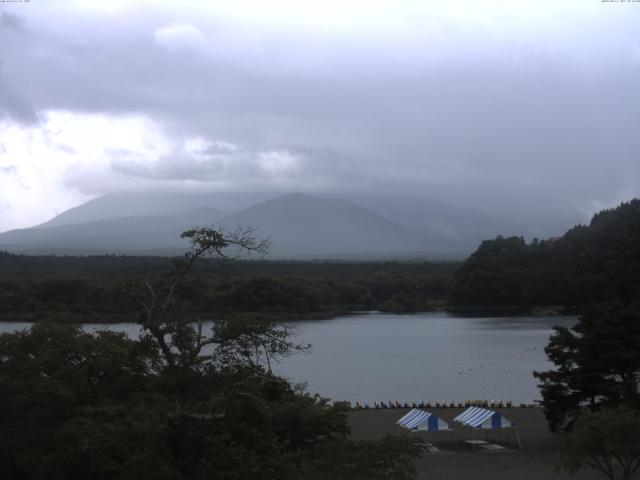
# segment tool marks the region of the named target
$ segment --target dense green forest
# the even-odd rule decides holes
[[[443,305],[452,274],[460,264],[452,262],[430,262],[410,263],[392,262],[372,263],[268,261],[247,260],[234,262],[214,261],[198,261],[194,267],[191,276],[181,284],[176,312],[214,316],[222,314],[256,312],[281,318],[305,316],[328,317],[354,310],[374,310],[409,312],[432,309]],[[82,320],[122,320],[123,316],[134,315],[138,307],[123,293],[129,283],[137,283],[146,277],[160,279],[172,270],[175,259],[160,257],[99,256],[80,257],[28,256],[0,253],[0,316],[7,318],[43,317]]]
[[[635,199],[616,208],[597,213],[588,226],[576,226],[559,238],[528,243],[521,237],[499,238],[482,242],[480,246],[455,273],[449,289],[449,304],[459,306],[506,306],[559,305],[577,309],[587,304],[617,297],[625,303],[640,295],[640,200]]]

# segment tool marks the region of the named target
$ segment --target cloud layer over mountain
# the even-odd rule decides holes
[[[389,1],[283,2],[81,2],[77,1],[10,3],[0,6],[0,230],[32,225],[93,197],[116,190],[252,191],[407,196],[469,206],[504,217],[554,217],[559,212],[578,221],[597,209],[640,194],[640,116],[640,4],[574,1],[504,2],[393,2]]]

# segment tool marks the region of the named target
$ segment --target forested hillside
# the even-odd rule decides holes
[[[421,262],[417,263],[383,262],[378,263],[245,261],[241,262],[202,262],[195,264],[192,276],[181,285],[176,312],[210,315],[257,312],[271,316],[299,318],[303,316],[328,317],[354,310],[381,310],[399,312],[408,312],[430,309],[444,304],[451,275],[459,264],[451,262]],[[174,259],[163,257],[97,256],[86,257],[24,256],[0,252],[0,319],[41,318],[46,315],[79,321],[99,320],[104,321],[124,320],[138,311],[138,307],[126,294],[126,283],[140,283],[145,277],[160,278],[171,270]]]
[[[635,199],[616,208],[596,213],[588,226],[576,226],[560,238],[528,243],[521,237],[498,238],[483,242],[455,273],[449,292],[449,303],[455,306],[505,306],[560,305],[576,307],[615,296],[626,302],[640,294],[640,200]]]

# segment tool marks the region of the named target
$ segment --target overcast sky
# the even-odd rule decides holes
[[[72,206],[113,190],[139,189],[259,191],[319,193],[336,196],[352,192],[426,196],[503,213],[550,212],[566,207],[586,214],[640,195],[640,2],[603,2],[599,0],[471,1],[377,1],[373,0],[173,2],[32,0],[27,3],[0,3],[0,231],[37,224]]]

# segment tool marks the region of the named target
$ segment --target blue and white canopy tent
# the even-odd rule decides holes
[[[514,426],[514,424],[505,418],[498,412],[479,407],[469,407],[453,420],[464,425],[475,428],[488,429],[508,428]]]
[[[501,430],[507,428],[512,428],[516,438],[519,447],[521,450],[521,445],[515,424],[504,417],[499,412],[479,407],[470,407],[454,418],[454,421],[462,424],[462,425],[476,429],[489,430]]]
[[[447,431],[451,430],[447,422],[446,422],[429,412],[419,409],[412,409],[411,411],[395,422],[400,426],[413,431],[423,431],[432,432]]]

